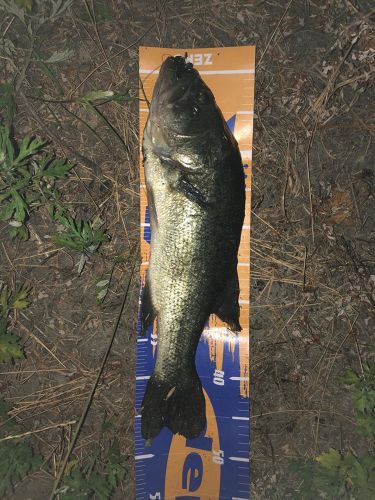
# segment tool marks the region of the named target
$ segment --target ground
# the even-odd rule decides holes
[[[91,467],[104,460],[110,442],[118,440],[127,471],[112,498],[134,498],[133,447],[134,384],[138,286],[137,272],[139,228],[138,159],[138,46],[191,47],[257,45],[251,257],[251,369],[252,377],[251,456],[252,499],[286,498],[302,484],[285,473],[291,459],[303,462],[331,448],[359,453],[371,446],[366,438],[357,438],[352,397],[340,380],[349,368],[360,375],[366,362],[373,362],[374,296],[374,131],[375,12],[371,0],[209,1],[72,1],[60,16],[51,16],[51,1],[0,1],[0,82],[13,84],[16,109],[13,127],[16,141],[28,134],[49,140],[46,150],[76,163],[73,173],[58,185],[64,202],[77,217],[93,219],[99,216],[112,239],[90,258],[80,276],[77,271],[78,252],[55,244],[50,236],[57,231],[45,206],[31,214],[28,224],[31,238],[26,242],[9,239],[7,222],[0,222],[0,282],[11,288],[24,284],[31,286],[30,306],[11,315],[12,328],[21,338],[27,359],[1,365],[0,391],[22,433],[51,426],[47,431],[32,434],[32,446],[45,460],[42,468],[16,484],[10,499],[48,499],[55,476],[71,442],[73,430],[82,413],[113,331],[130,280],[130,289],[115,340],[87,418],[70,460]],[[124,103],[114,101],[98,106],[101,115],[75,98],[96,90],[112,90],[128,97]],[[96,302],[96,282],[112,274],[109,291],[102,304]],[[54,52],[68,51],[60,61],[44,63]]]

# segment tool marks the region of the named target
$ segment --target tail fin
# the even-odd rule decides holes
[[[165,425],[174,433],[183,435],[187,438],[194,438],[198,436],[205,427],[206,423],[205,410],[205,401],[200,380],[195,371],[187,380],[177,384],[162,380],[153,374],[149,380],[143,400],[142,405],[142,421],[141,428],[143,439],[151,439],[157,436]]]

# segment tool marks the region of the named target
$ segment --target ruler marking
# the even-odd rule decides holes
[[[247,458],[239,457],[235,457],[233,456],[228,458],[233,461],[244,462],[249,462],[249,459]]]

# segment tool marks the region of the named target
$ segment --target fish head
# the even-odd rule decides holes
[[[212,92],[201,78],[198,71],[183,56],[167,57],[160,69],[158,78],[154,88],[148,121],[145,131],[155,153],[164,158],[169,158],[178,150],[189,164],[189,154],[194,156],[198,146],[207,135],[220,136],[220,131],[223,127],[223,119]]]

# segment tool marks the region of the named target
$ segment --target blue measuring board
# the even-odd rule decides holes
[[[164,428],[148,447],[142,437],[140,410],[146,386],[154,367],[157,355],[157,332],[152,324],[144,337],[140,337],[140,321],[138,325],[136,375],[135,459],[137,500],[249,500],[250,475],[249,464],[250,431],[249,424],[250,409],[249,390],[249,316],[250,210],[254,81],[255,47],[241,47],[201,49],[173,49],[140,47],[140,74],[147,99],[151,100],[153,87],[157,77],[157,70],[165,54],[174,55],[187,51],[193,62],[213,92],[230,129],[238,141],[243,161],[246,185],[246,212],[238,258],[238,270],[240,286],[241,332],[237,334],[231,331],[215,316],[211,316],[199,342],[196,354],[196,368],[202,384],[206,402],[207,426],[198,438],[187,439],[180,435],[174,435],[168,428]],[[140,163],[141,207],[141,290],[143,286],[149,261],[151,235],[150,221],[145,192],[144,173]],[[146,122],[148,111],[144,104],[140,103],[140,137]]]
[[[198,438],[188,439],[174,435],[166,428],[154,439],[151,446],[147,447],[141,435],[141,420],[139,415],[135,420],[135,461],[137,486],[136,499],[212,499],[249,500],[249,398],[238,398],[239,384],[241,380],[239,357],[239,340],[231,338],[231,346],[234,342],[234,352],[228,348],[224,353],[222,370],[218,371],[214,362],[207,362],[209,355],[208,335],[216,335],[208,332],[203,334],[198,346],[196,357],[196,365],[205,393],[207,409],[207,429]],[[146,338],[138,336],[138,346],[136,377],[136,408],[139,413],[147,382],[153,370],[157,352],[157,338],[151,326]],[[176,479],[172,484],[168,483],[171,475]],[[175,489],[178,481],[180,491]],[[206,471],[207,461],[211,461]],[[207,471],[207,479],[203,478]]]

